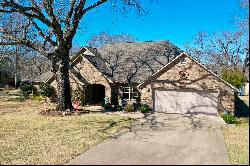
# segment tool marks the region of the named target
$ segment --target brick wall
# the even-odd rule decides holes
[[[101,73],[90,63],[85,59],[83,58],[81,58],[77,61],[79,61],[74,67],[75,71],[79,72],[84,80],[79,80],[76,76],[71,73],[69,74],[70,76],[70,83],[73,91],[79,88],[83,88],[84,85],[91,84],[100,84],[104,86],[105,88],[105,96],[111,98],[111,87],[109,81],[104,77],[102,73]],[[57,89],[57,85],[56,80],[52,80],[54,81],[50,84],[56,89]]]
[[[226,109],[230,111],[234,111],[234,99],[235,95],[233,90],[227,85],[209,72],[195,62],[191,59],[185,56],[179,59],[166,68],[152,78],[150,82],[148,82],[147,86],[141,89],[141,101],[146,101],[153,108],[153,100],[152,91],[154,88],[175,89],[183,89],[204,90],[209,90],[218,92],[218,108],[220,112]]]

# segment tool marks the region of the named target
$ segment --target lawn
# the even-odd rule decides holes
[[[54,105],[42,104],[41,102],[29,100],[22,102],[18,98],[12,97],[0,96],[0,165],[7,164],[64,164],[85,151],[104,140],[111,135],[123,128],[130,125],[134,120],[130,118],[116,115],[109,115],[102,113],[93,113],[76,116],[66,116],[48,117],[37,114],[42,109],[48,107],[54,107]]]
[[[239,118],[239,124],[233,124],[227,125],[223,127],[223,131],[225,139],[227,151],[230,163],[234,165],[248,165],[249,163],[249,117],[241,117],[243,118]],[[248,97],[246,98],[241,97],[241,98],[248,106],[249,108],[249,102]]]
[[[228,125],[223,128],[223,131],[225,139],[227,151],[230,163],[234,165],[248,165],[249,163],[249,123],[248,121],[246,122],[242,122],[241,124],[235,125]]]

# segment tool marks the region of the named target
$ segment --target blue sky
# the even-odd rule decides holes
[[[84,22],[82,23],[82,27],[87,27],[81,29],[75,38],[74,41],[80,45],[86,45],[86,40],[92,35],[104,31],[111,34],[126,33],[134,35],[139,41],[156,40],[169,40],[182,49],[185,41],[190,41],[197,31],[204,31],[210,33],[221,30],[229,30],[234,29],[235,26],[233,21],[234,17],[237,13],[239,4],[239,0],[158,0],[158,3],[145,3],[145,7],[149,9],[150,13],[147,15],[139,18],[132,12],[129,13],[127,18],[123,18],[119,12],[111,12],[106,6],[102,6],[92,11],[84,18]]]

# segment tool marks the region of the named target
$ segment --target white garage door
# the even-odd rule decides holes
[[[155,111],[165,112],[170,113],[198,113],[213,114],[217,114],[217,109],[218,93],[209,92],[205,91],[195,91],[175,90],[155,90],[154,105]]]

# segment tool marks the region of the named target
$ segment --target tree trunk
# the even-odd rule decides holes
[[[60,111],[64,111],[68,109],[72,112],[73,108],[71,100],[70,88],[69,73],[69,62],[70,60],[69,55],[69,51],[59,51],[61,52],[56,54],[58,55],[55,57],[59,57],[60,60],[56,62],[56,71],[55,69],[57,85],[58,92],[57,109]]]
[[[15,79],[15,87],[17,90],[18,86],[18,84],[17,86],[19,79],[19,46],[16,46],[15,61],[15,75],[14,73]]]

